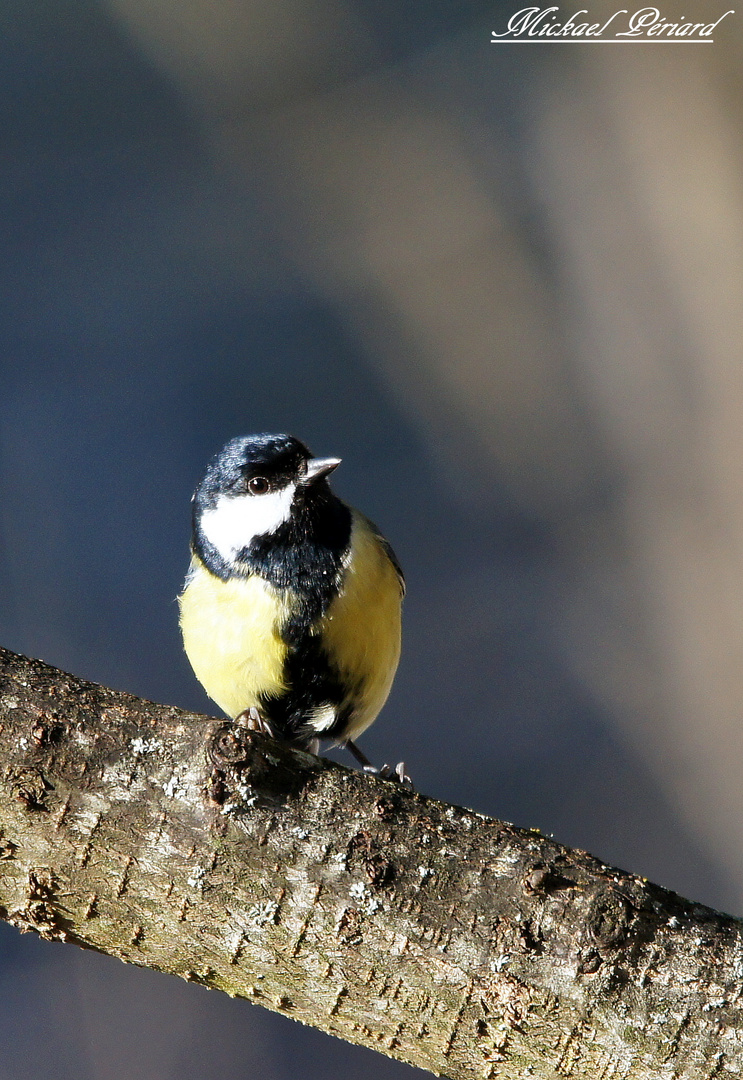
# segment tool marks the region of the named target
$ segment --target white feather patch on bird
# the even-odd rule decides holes
[[[336,718],[336,707],[332,705],[328,704],[313,709],[310,716],[310,723],[314,731],[321,732],[331,727]]]
[[[226,561],[230,561],[256,537],[273,532],[290,517],[296,484],[288,484],[284,488],[261,495],[219,495],[215,507],[204,512],[201,518],[201,528],[204,535]]]

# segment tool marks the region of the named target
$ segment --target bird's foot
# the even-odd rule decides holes
[[[349,738],[344,744],[362,766],[364,772],[398,782],[413,789],[411,778],[406,774],[404,762],[398,763],[394,768],[386,764],[380,768],[375,767],[357,746]]]
[[[365,766],[363,770],[379,776],[382,778],[398,782],[404,786],[413,789],[412,781],[409,775],[405,772],[405,762],[399,762],[395,767],[385,764],[380,768],[376,768],[372,766]]]
[[[240,713],[235,719],[235,723],[251,732],[255,732],[266,735],[271,738],[276,738],[276,735],[270,723],[265,719],[257,708],[253,706]]]

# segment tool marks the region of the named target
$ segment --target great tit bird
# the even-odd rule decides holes
[[[195,673],[209,696],[233,719],[245,714],[261,730],[316,751],[319,738],[347,745],[364,766],[370,763],[352,742],[373,722],[387,698],[399,660],[404,577],[390,545],[365,516],[343,502],[329,489],[328,476],[340,463],[340,458],[315,458],[300,440],[285,434],[261,434],[232,439],[211,461],[193,496],[191,564],[179,602],[184,647]]]

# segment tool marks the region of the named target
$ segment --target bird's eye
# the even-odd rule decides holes
[[[248,491],[253,495],[261,495],[267,493],[269,490],[270,485],[268,480],[263,477],[258,476],[250,478],[248,482]]]

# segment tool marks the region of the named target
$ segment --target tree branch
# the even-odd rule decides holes
[[[93,685],[34,661],[0,649],[0,915],[21,929],[95,949],[241,996],[351,1041],[449,1077],[711,1078],[743,1075],[743,924],[549,840],[254,735],[234,723],[215,721]]]

